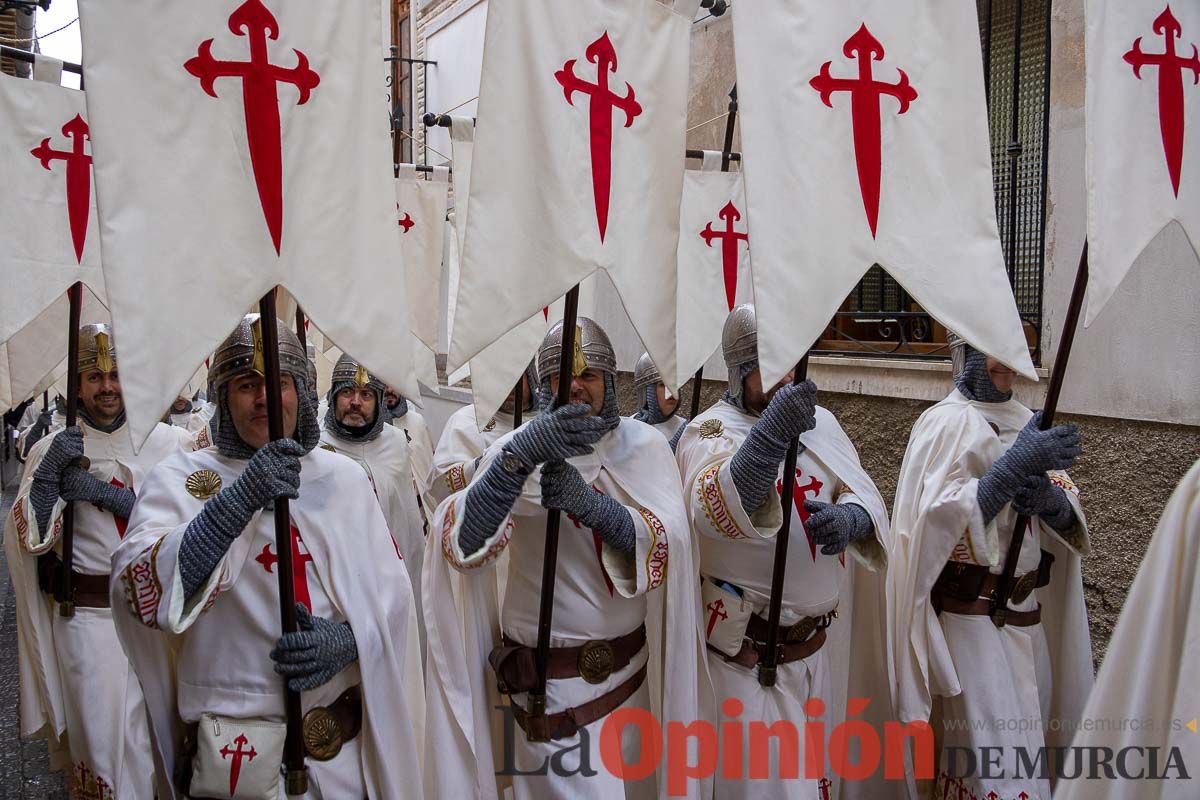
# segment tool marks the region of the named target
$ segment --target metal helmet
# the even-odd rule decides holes
[[[744,366],[758,362],[756,308],[751,304],[744,304],[734,308],[727,317],[722,332],[722,353],[728,372],[728,387],[730,395],[740,404],[743,391]]]
[[[103,323],[93,323],[81,327],[78,334],[78,372],[83,373],[95,370],[105,373],[114,371],[117,367],[117,358],[110,325]]]
[[[635,390],[639,390],[645,387],[655,385],[663,382],[659,371],[647,352],[643,354],[637,361],[634,372],[634,386]]]
[[[213,357],[209,371],[209,384],[215,394],[235,376],[251,371],[264,376],[263,343],[259,313],[245,315],[230,335],[218,347]],[[304,349],[290,326],[280,320],[276,320],[281,373],[287,373],[308,383],[310,379],[310,365]],[[315,391],[314,387],[306,387],[310,393]]]
[[[378,396],[382,398],[386,388],[382,380],[370,372],[362,365],[344,353],[338,360],[333,368],[331,382],[333,394],[344,385],[352,385],[358,388],[369,388],[376,392]]]
[[[595,321],[585,317],[578,317],[573,365],[573,372],[577,375],[589,368],[615,375],[617,370],[615,351],[607,334]],[[563,322],[559,321],[547,333],[539,350],[537,362],[537,373],[544,382],[558,373],[560,364]]]
[[[968,348],[968,343],[962,338],[952,331],[947,330],[947,341],[950,351],[952,366],[952,377],[957,378],[962,372],[965,367]]]

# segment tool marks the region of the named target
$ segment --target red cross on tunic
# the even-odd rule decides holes
[[[1124,60],[1132,66],[1134,74],[1138,79],[1142,78],[1141,69],[1146,66],[1155,66],[1158,72],[1158,104],[1162,143],[1175,196],[1178,198],[1184,150],[1185,114],[1184,73],[1190,70],[1193,74],[1193,85],[1200,84],[1200,51],[1195,44],[1191,45],[1193,52],[1188,59],[1176,53],[1176,40],[1182,36],[1182,27],[1168,6],[1153,22],[1153,31],[1164,39],[1164,53],[1148,53],[1141,49],[1142,36],[1135,39],[1131,50],[1124,55]]]
[[[830,800],[830,789],[833,783],[827,778],[821,778],[818,784],[821,800]]]
[[[118,516],[114,514],[114,522],[119,538],[123,540],[127,530],[128,524],[128,518]],[[115,477],[109,481],[111,485],[119,489],[125,488],[125,484]]]
[[[603,550],[603,540],[594,530],[592,533],[597,560],[601,572],[610,596],[614,596],[615,591],[615,587],[604,565],[602,556]],[[573,523],[577,529],[583,529],[584,527],[576,516],[568,512],[567,516]],[[593,490],[603,494],[599,489],[592,486]]]
[[[302,603],[312,612],[312,607],[307,576],[307,567],[313,560],[302,540],[297,528],[293,522],[290,528],[291,533],[293,580],[296,601]],[[274,553],[272,544],[266,544],[260,554],[255,557],[255,561],[261,564],[266,572],[273,573],[273,569],[279,558]]]
[[[797,467],[795,471],[795,485],[794,506],[804,529],[809,543],[811,555],[814,563],[816,559],[816,545],[808,534],[807,523],[811,513],[803,506],[807,495],[817,496],[823,487],[823,483],[814,476],[810,478],[807,484],[802,485],[800,480],[803,474],[801,468]],[[783,484],[781,478],[777,483],[777,492],[782,496]]]

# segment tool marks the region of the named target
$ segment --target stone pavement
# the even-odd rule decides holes
[[[42,740],[22,742],[19,737],[18,698],[17,636],[15,614],[15,598],[10,582],[6,559],[0,548],[0,800],[67,800],[68,796],[62,774],[50,769],[45,744]],[[0,464],[4,480],[4,491],[0,498],[0,519],[5,518],[15,496],[21,465],[14,461]]]

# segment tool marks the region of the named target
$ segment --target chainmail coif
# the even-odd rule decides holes
[[[964,345],[966,349],[965,365],[962,371],[955,379],[956,386],[968,399],[979,402],[996,403],[1006,402],[1012,398],[1012,391],[1000,392],[992,382],[987,366],[987,356],[969,345]]]

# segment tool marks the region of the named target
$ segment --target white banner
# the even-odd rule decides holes
[[[976,6],[959,0],[843,0],[836,2],[760,0],[752,13],[735,13],[733,21],[749,225],[754,248],[754,281],[764,386],[784,375],[816,340],[869,266],[879,263],[932,316],[982,350],[1030,378],[1036,377],[1004,264],[995,215],[989,138]]]
[[[408,330],[405,281],[393,279],[401,257],[385,95],[379,88],[382,19],[378,0],[351,0],[339,3],[244,0],[186,3],[163,0],[80,1],[90,107],[106,277],[123,364],[123,388],[134,440],[140,443],[199,364],[262,295],[276,285],[286,286],[316,325],[399,388],[416,393],[408,338],[382,335],[381,331]]]
[[[1194,249],[1200,254],[1200,37],[1200,4],[1193,2],[1166,4],[1166,0],[1123,0],[1119,3],[1089,0],[1086,5],[1086,137],[1088,204],[1089,278],[1085,325],[1091,325],[1147,245],[1173,220],[1181,225]]]
[[[414,165],[401,163],[396,183],[398,217],[410,313],[409,321],[415,335],[428,349],[437,348],[443,248],[448,189],[448,169],[436,166],[431,180],[418,175]]]
[[[680,233],[678,253],[678,377],[672,388],[682,386],[702,367],[720,346],[724,320],[733,307],[754,300],[744,186],[741,173],[689,170],[685,173],[680,215]]]
[[[646,348],[666,375],[675,375],[676,251],[684,159],[691,19],[652,0],[492,0],[489,4],[470,201],[449,366],[456,368],[598,269],[607,270]]]
[[[3,166],[3,188],[0,192],[0,307],[0,342],[6,341],[60,299],[65,310],[65,291],[80,280],[103,302],[104,295],[87,110],[83,93],[56,85],[0,75],[0,162]],[[68,319],[64,309],[56,336],[66,341]]]

